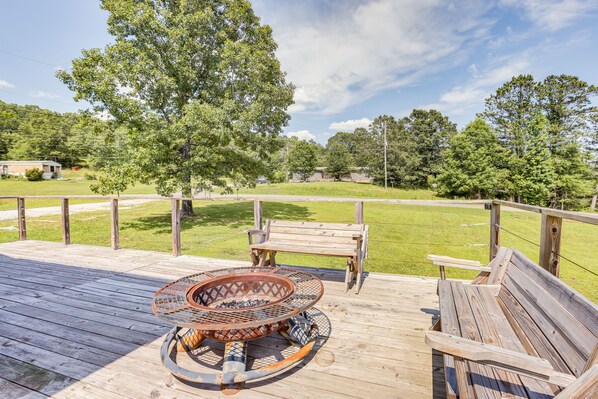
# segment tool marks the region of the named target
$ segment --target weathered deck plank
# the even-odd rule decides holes
[[[194,386],[168,379],[159,359],[158,349],[168,328],[151,314],[151,298],[156,289],[176,277],[222,267],[249,266],[249,261],[245,262],[187,256],[173,258],[169,254],[132,250],[113,251],[109,248],[31,241],[0,244],[0,386],[15,397],[96,398],[217,398],[222,396],[218,389]],[[317,307],[328,317],[331,328],[330,335],[318,352],[301,366],[270,380],[251,384],[238,394],[237,398],[362,398],[383,397],[406,398],[439,398],[444,396],[444,381],[441,356],[432,354],[424,342],[424,334],[439,314],[435,279],[377,274],[368,275],[359,295],[344,292],[344,271],[313,268],[309,270],[324,279],[325,293]],[[267,355],[282,340],[273,335],[252,345],[250,355],[254,358]]]

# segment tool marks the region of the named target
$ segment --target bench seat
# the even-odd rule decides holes
[[[264,230],[248,230],[250,254],[254,265],[276,265],[275,255],[279,252],[296,253],[347,258],[347,267],[345,279],[345,285],[347,290],[351,282],[355,280],[356,291],[359,292],[363,268],[363,262],[367,255],[368,226],[363,224],[350,224],[267,220]]]
[[[441,279],[438,286],[440,321],[434,328],[441,330],[429,332],[425,339],[431,347],[443,353],[447,398],[543,398],[583,398],[588,399],[598,397],[598,307],[516,250],[501,248],[496,257],[471,284]],[[448,266],[459,263],[452,260],[441,265]],[[431,256],[435,263],[439,262],[438,257]]]
[[[299,253],[330,256],[347,257],[352,257],[356,255],[356,250],[355,245],[351,246],[319,246],[311,243],[271,242],[270,243],[249,245],[251,250],[265,250],[281,252]]]

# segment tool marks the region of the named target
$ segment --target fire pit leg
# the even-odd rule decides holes
[[[222,370],[224,375],[231,373],[234,374],[243,373],[246,371],[247,343],[243,341],[234,341],[225,343],[224,361]],[[234,384],[223,384],[221,387],[222,393],[226,395],[232,395],[238,393],[242,387],[243,383],[236,383]]]
[[[198,348],[205,339],[205,336],[195,329],[189,329],[186,333],[181,336],[177,336],[177,343],[176,348],[177,352],[187,352],[192,351]]]

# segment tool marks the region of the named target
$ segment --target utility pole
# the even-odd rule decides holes
[[[386,129],[387,131],[387,124],[385,120],[383,123],[384,124],[383,128],[384,140],[384,177],[385,189],[387,189],[388,188],[387,181],[388,174],[387,169],[387,134]]]

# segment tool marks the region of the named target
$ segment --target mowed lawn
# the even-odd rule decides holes
[[[44,196],[94,195],[90,188],[91,184],[97,183],[97,181],[84,179],[85,173],[91,173],[87,170],[83,169],[84,170],[74,171],[67,170],[62,173],[62,177],[69,180],[45,180],[32,182],[12,179],[0,180],[0,196],[16,196],[20,195],[27,196]],[[34,208],[56,206],[60,205],[59,199],[28,199],[26,202],[26,208]],[[155,190],[152,186],[137,184],[124,192],[124,194],[156,194]],[[16,208],[16,200],[0,200],[0,211],[12,209]],[[97,202],[93,200],[71,200],[71,204]],[[97,172],[90,172],[97,175]]]
[[[338,182],[309,182],[307,183],[290,183],[260,184],[253,188],[240,189],[239,193],[246,194],[298,195],[303,196],[320,196],[352,198],[373,198],[396,199],[420,199],[424,200],[437,199],[441,199],[433,191],[424,189],[401,189],[391,188],[385,189],[381,186],[364,183]]]
[[[365,203],[364,218],[370,227],[369,258],[366,262],[366,271],[431,276],[438,276],[438,270],[425,259],[428,253],[488,261],[489,213],[481,207],[444,207],[374,204]],[[194,201],[196,216],[182,219],[182,254],[234,259],[249,259],[246,229],[253,226],[253,204],[249,202],[231,201]],[[562,259],[562,279],[594,301],[598,300],[598,227],[566,220],[563,225],[562,254],[587,268],[589,272]],[[119,211],[121,247],[167,252],[171,252],[170,201],[155,201]],[[325,203],[301,202],[285,203],[263,202],[264,218],[351,223],[354,216],[354,206],[350,203]],[[540,215],[504,210],[500,221],[505,228],[523,238],[519,238],[506,231],[502,231],[502,245],[518,248],[533,260],[538,261]],[[71,214],[71,235],[73,243],[110,246],[110,227],[108,211]],[[27,220],[28,238],[41,240],[61,241],[59,216],[47,216]],[[344,269],[344,259],[284,254],[278,254],[277,261],[284,264],[303,265]],[[0,241],[13,241],[17,239],[16,222],[0,222]],[[476,273],[450,270],[447,275],[456,278],[472,278]]]

